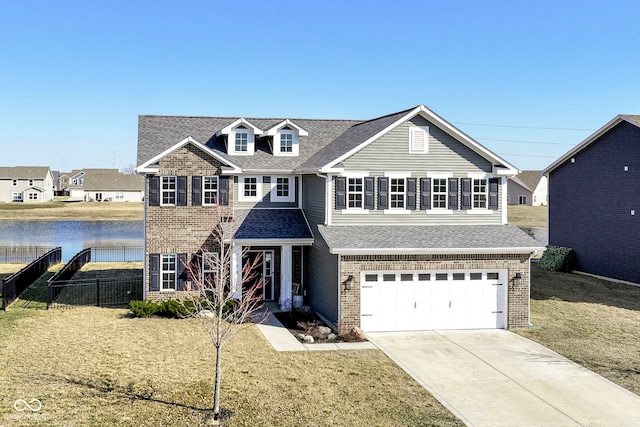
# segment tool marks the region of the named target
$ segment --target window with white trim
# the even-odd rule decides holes
[[[240,182],[238,193],[240,201],[258,201],[262,196],[262,181],[261,177],[241,177],[239,182]]]
[[[204,176],[202,184],[203,188],[203,205],[208,206],[217,204],[218,176]]]
[[[488,190],[487,183],[487,179],[473,179],[472,193],[473,195],[473,208],[478,209],[487,209],[487,197]]]
[[[202,278],[203,284],[205,288],[215,288],[216,284],[217,277],[217,273],[219,270],[219,254],[214,252],[204,252],[202,258]]]
[[[18,184],[18,180],[16,179],[12,179],[12,186],[17,186]]]
[[[177,176],[162,176],[161,195],[161,205],[176,205],[176,188]]]
[[[29,200],[38,200],[39,196],[38,197],[38,193],[29,193],[28,196]]]
[[[527,205],[527,196],[525,195],[519,195],[518,198],[518,204],[521,205]],[[535,197],[534,195],[534,199],[535,201]]]
[[[405,209],[405,178],[389,178],[389,209]]]
[[[34,184],[34,179],[29,179],[28,181],[28,185],[31,186],[35,185]]]
[[[172,291],[176,290],[176,274],[177,258],[176,254],[161,254],[161,290],[165,291],[169,290]]]
[[[363,178],[361,177],[356,177],[354,178],[348,178],[347,189],[347,208],[358,209],[363,209],[363,195],[364,191]]]
[[[234,151],[237,153],[248,152],[248,144],[249,136],[248,132],[244,131],[234,131]]]
[[[12,200],[18,202],[23,200],[23,194],[20,192],[15,192],[13,193],[12,194]]]
[[[280,153],[293,153],[294,135],[292,131],[280,131]]]
[[[447,209],[447,200],[448,196],[447,185],[447,178],[432,178],[432,203],[431,205],[432,209]]]
[[[420,127],[409,127],[409,153],[428,153],[429,126],[424,126]]]
[[[295,199],[294,192],[294,188],[293,177],[271,177],[271,183],[270,198],[272,202],[293,202]]]
[[[115,195],[115,200],[124,200],[124,192],[116,192]]]

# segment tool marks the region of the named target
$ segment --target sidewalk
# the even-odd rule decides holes
[[[347,350],[361,350],[378,349],[371,342],[359,342],[345,343],[341,342],[331,343],[305,344],[298,341],[282,324],[267,307],[257,315],[256,318],[263,318],[262,322],[257,324],[259,330],[276,351],[324,351]]]

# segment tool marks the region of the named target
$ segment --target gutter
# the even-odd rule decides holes
[[[516,247],[494,248],[334,248],[330,248],[330,253],[341,255],[404,255],[427,254],[525,254],[536,255],[543,252],[546,248],[542,247]]]

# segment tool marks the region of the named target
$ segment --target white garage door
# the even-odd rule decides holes
[[[361,273],[361,328],[365,331],[398,331],[421,330],[506,328],[506,318],[507,270],[471,270],[440,272],[373,271]]]

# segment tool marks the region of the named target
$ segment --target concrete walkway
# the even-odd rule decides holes
[[[439,331],[366,334],[369,339],[437,398],[446,407],[469,426],[511,427],[516,426],[640,426],[640,397],[536,343],[504,330],[480,330],[476,331]]]
[[[254,316],[258,328],[267,340],[276,351],[318,351],[341,350],[354,350],[377,349],[371,342],[364,342],[344,343],[340,342],[332,343],[302,344],[297,340],[267,308]]]

